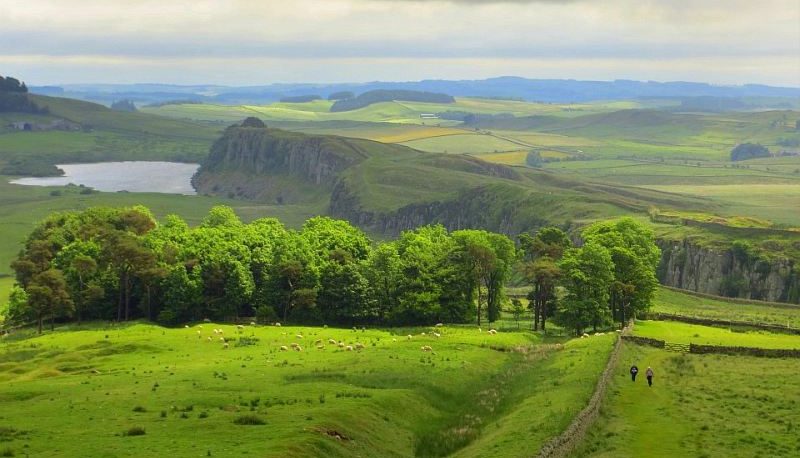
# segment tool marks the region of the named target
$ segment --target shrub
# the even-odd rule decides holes
[[[141,436],[146,434],[145,429],[139,426],[135,426],[130,428],[122,434],[125,436]]]
[[[249,337],[245,336],[239,338],[235,345],[236,347],[251,346],[255,346],[259,340],[257,337]]]
[[[263,419],[256,415],[243,415],[236,417],[233,421],[233,423],[239,425],[264,425],[267,423]]]

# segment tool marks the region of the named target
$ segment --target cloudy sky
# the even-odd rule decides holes
[[[731,84],[754,83],[800,86],[800,0],[219,0],[0,0],[0,74],[15,74],[31,84],[160,82],[184,84],[208,83],[242,85],[284,82],[402,81],[433,78],[468,79],[507,75],[541,78],[679,80]]]

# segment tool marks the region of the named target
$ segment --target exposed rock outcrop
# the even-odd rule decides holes
[[[732,297],[781,302],[800,303],[800,272],[796,263],[792,260],[783,258],[767,259],[741,255],[730,249],[712,249],[693,244],[688,241],[674,241],[660,240],[659,245],[662,250],[662,259],[657,273],[661,284],[704,293]]]

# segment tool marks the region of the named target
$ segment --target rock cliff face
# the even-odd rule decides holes
[[[662,251],[662,258],[658,271],[659,282],[666,285],[709,294],[779,302],[800,303],[800,267],[791,259],[756,259],[736,253],[734,250],[715,250],[695,245],[687,241],[662,241],[658,242]]]
[[[284,203],[302,200],[303,194],[315,188],[331,189],[339,173],[367,157],[358,141],[339,137],[305,135],[274,129],[233,126],[227,129],[222,137],[214,143],[208,157],[191,181],[199,193],[262,200],[274,200]]]

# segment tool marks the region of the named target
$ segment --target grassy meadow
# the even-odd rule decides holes
[[[39,336],[18,333],[0,342],[0,398],[5,406],[0,416],[1,449],[20,456],[136,456],[149,455],[192,456],[444,456],[516,456],[530,453],[563,429],[588,400],[611,350],[613,336],[566,341],[548,339],[526,332],[480,333],[476,327],[440,327],[441,338],[433,337],[431,328],[364,330],[304,327],[247,327],[239,333],[234,326],[208,323],[169,330],[148,324],[75,326]],[[348,345],[364,344],[363,350],[349,351],[327,342],[329,338]],[[226,349],[211,329],[222,328],[230,346]],[[292,343],[300,343],[303,351],[280,351]],[[431,345],[433,352],[420,351],[422,345]]]
[[[727,328],[697,325],[679,322],[661,321],[650,321],[637,321],[634,331],[634,335],[651,338],[673,343],[725,346],[734,346],[781,349],[800,349],[800,335],[786,334],[778,334],[764,331],[741,330],[734,328]]]
[[[787,457],[800,455],[800,435],[796,432],[800,421],[800,382],[796,375],[800,369],[800,360],[713,355],[681,354],[625,343],[598,420],[590,430],[586,440],[571,456],[578,457],[675,457],[680,456],[709,457]],[[652,366],[655,374],[653,388],[648,387],[643,372],[647,366]],[[635,383],[631,382],[628,370],[635,363],[641,372]]]
[[[656,293],[651,311],[653,312],[721,320],[731,320],[758,323],[785,325],[800,328],[800,306],[780,305],[772,305],[768,303],[740,303],[703,297],[665,288],[659,288]]]

